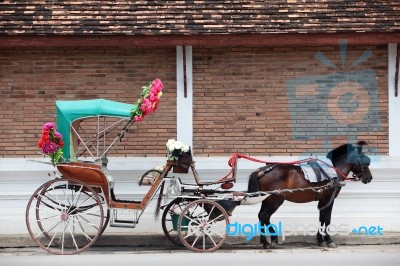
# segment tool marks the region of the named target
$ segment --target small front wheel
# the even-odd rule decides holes
[[[182,245],[178,233],[178,222],[179,216],[182,212],[184,208],[188,205],[189,201],[187,199],[181,198],[176,198],[167,205],[164,209],[164,211],[162,215],[162,228],[164,233],[168,240],[174,244],[175,245],[181,247]]]
[[[200,199],[188,204],[179,216],[178,229],[178,234],[181,241],[187,248],[195,252],[212,252],[222,246],[225,241],[227,236],[226,229],[229,223],[229,219],[225,210],[217,203],[213,201],[204,199]]]
[[[75,179],[60,178],[47,182],[37,189],[30,199],[27,206],[26,213],[26,222],[29,233],[34,241],[42,248],[51,253],[67,255],[79,253],[89,247],[95,242],[102,232],[104,228],[104,215],[102,202],[95,190],[83,182]]]

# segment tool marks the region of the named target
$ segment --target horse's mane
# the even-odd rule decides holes
[[[336,158],[340,157],[348,153],[353,147],[351,144],[344,144],[334,149],[327,153],[326,157],[330,159],[333,163],[333,159]]]
[[[334,149],[327,153],[326,157],[330,159],[332,162],[333,164],[333,159],[340,157],[347,154],[349,152],[354,149],[354,146],[351,144],[344,144]],[[363,145],[367,145],[367,142],[363,141],[358,141],[357,144],[360,148],[360,150]]]

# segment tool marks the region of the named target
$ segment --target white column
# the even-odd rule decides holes
[[[388,116],[389,120],[389,156],[400,156],[400,136],[399,138],[400,130],[400,89],[398,89],[399,96],[395,97],[395,76],[396,66],[397,44],[389,44],[388,49],[388,78],[389,108],[389,112]],[[400,85],[400,81],[398,84]]]
[[[192,147],[192,153],[193,151],[193,86],[192,63],[192,46],[177,46],[177,140],[178,140]]]

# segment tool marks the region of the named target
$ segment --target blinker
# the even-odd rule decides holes
[[[360,156],[360,163],[362,166],[366,166],[365,167],[370,165],[371,160],[368,156],[364,155]]]

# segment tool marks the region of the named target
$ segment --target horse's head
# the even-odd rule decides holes
[[[365,184],[369,183],[372,179],[372,175],[369,167],[371,159],[362,151],[364,145],[367,145],[367,142],[363,141],[359,141],[356,145],[349,144],[345,144],[331,151],[327,154],[327,158],[331,160],[334,166],[343,170],[347,173],[351,171],[355,177],[359,179]]]

